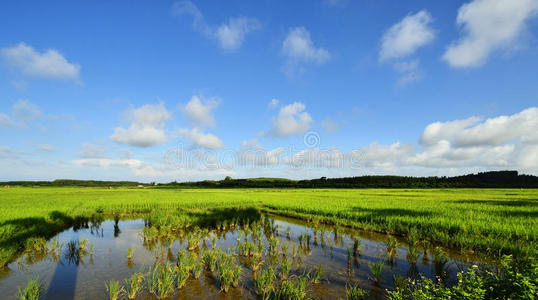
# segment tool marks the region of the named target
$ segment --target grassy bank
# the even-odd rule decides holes
[[[318,222],[333,223],[379,231],[384,231],[404,235],[412,231],[422,238],[426,238],[441,245],[485,252],[535,255],[538,230],[538,190],[500,189],[457,189],[435,190],[369,189],[360,190],[324,189],[182,189],[134,189],[122,188],[116,189],[94,188],[21,188],[0,188],[0,264],[5,264],[23,247],[28,238],[39,236],[47,238],[59,231],[97,213],[111,214],[116,213],[131,214],[162,210],[169,212],[180,211],[202,211],[210,209],[237,207],[252,207]]]

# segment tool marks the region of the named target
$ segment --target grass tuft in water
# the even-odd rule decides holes
[[[215,271],[217,260],[217,251],[215,250],[209,250],[211,251],[206,251],[202,254],[201,258],[204,265],[206,269],[211,271],[211,272]]]
[[[16,297],[20,300],[36,300],[39,298],[42,287],[40,283],[38,281],[38,277],[29,280],[25,288],[22,291],[19,287]]]
[[[304,273],[296,280],[292,281],[293,280],[286,280],[282,282],[277,294],[277,299],[298,300],[304,299],[306,296],[306,289],[308,284],[309,278],[308,274]]]
[[[384,262],[382,261],[377,261],[379,262],[369,264],[369,267],[370,271],[372,274],[374,282],[377,284],[380,282],[381,276],[382,270],[383,272]]]
[[[359,288],[358,284],[353,285],[347,284],[346,285],[346,299],[349,300],[364,300],[368,299],[370,293],[367,291],[363,289]]]
[[[133,256],[134,250],[133,248],[128,248],[126,254],[128,260],[131,260]]]
[[[274,290],[274,283],[276,276],[274,271],[270,266],[261,272],[257,272],[254,277],[254,286],[257,294],[264,299],[269,299],[271,294]]]
[[[291,263],[290,259],[286,258],[282,260],[280,268],[280,275],[281,279],[285,280],[288,279],[289,274],[291,270]]]
[[[124,287],[120,285],[119,281],[111,280],[107,285],[105,282],[106,291],[107,289],[108,295],[110,300],[116,300],[120,298],[121,296],[125,291]]]
[[[312,274],[312,283],[316,283],[314,284],[320,283],[321,280],[324,272],[324,268],[323,265],[318,265],[315,269]]]
[[[140,272],[136,272],[127,279],[125,279],[125,285],[127,286],[126,293],[128,299],[135,299],[136,295],[142,290],[143,286],[144,279],[144,275]]]
[[[415,265],[417,261],[420,254],[418,249],[416,248],[418,247],[409,247],[408,249],[407,256],[407,260],[413,265]]]
[[[355,256],[360,253],[361,247],[362,246],[360,240],[357,238],[354,239],[353,248],[353,255]]]

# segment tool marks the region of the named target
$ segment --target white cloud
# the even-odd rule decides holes
[[[241,47],[245,39],[246,35],[261,28],[261,23],[256,18],[240,17],[233,17],[229,18],[228,22],[216,27],[209,25],[205,20],[204,16],[192,1],[177,1],[172,6],[172,13],[176,15],[190,15],[193,19],[193,27],[207,37],[216,40],[221,48],[227,51],[234,51]]]
[[[513,115],[496,117],[485,120],[475,117],[447,122],[437,122],[427,125],[419,142],[425,147],[423,151],[410,156],[404,164],[429,167],[464,167],[515,168],[537,172],[538,161],[534,152],[538,144],[538,107],[531,107]]]
[[[363,148],[358,151],[352,152],[353,159],[358,162],[360,167],[375,168],[391,168],[399,164],[403,160],[413,153],[414,146],[409,144],[404,144],[397,142],[390,145],[381,145],[375,142]]]
[[[41,144],[37,146],[38,149],[44,151],[49,152],[53,152],[57,150],[51,145],[47,144]]]
[[[442,123],[438,122],[428,125],[424,131],[421,138],[421,143],[425,145],[431,145],[437,143],[442,140],[448,141],[456,147],[493,146],[502,145],[511,142],[517,142],[534,144],[538,142],[538,107],[531,107],[520,112],[509,116],[501,116],[493,118],[480,122],[481,118],[473,117],[466,119]]]
[[[267,151],[264,147],[259,144],[257,140],[251,140],[249,141],[243,141],[240,150],[238,154],[237,161],[239,165],[257,167],[259,166],[266,167],[273,165],[277,165],[281,163],[284,157],[285,149],[281,147],[276,148],[272,150]]]
[[[274,98],[269,102],[268,106],[270,109],[274,109],[278,106],[279,102],[279,100],[275,98]]]
[[[394,63],[394,69],[399,73],[399,77],[397,81],[398,85],[402,86],[407,84],[422,79],[422,72],[419,66],[419,61],[420,60],[416,59],[411,61],[403,61]]]
[[[12,111],[10,115],[4,113],[0,113],[0,126],[9,127],[25,127],[28,122],[36,120],[42,117],[42,114],[38,106],[28,101],[29,100],[18,100],[12,107]]]
[[[1,55],[8,65],[18,69],[23,75],[54,79],[65,79],[78,80],[81,66],[78,64],[69,62],[61,53],[53,49],[49,49],[41,53],[35,50],[34,48],[23,43],[19,43],[18,45],[4,48],[0,50]]]
[[[347,154],[339,149],[335,148],[330,148],[324,149],[314,148],[312,149],[305,149],[298,152],[290,156],[284,158],[284,161],[289,165],[294,168],[305,168],[307,167],[315,169],[322,168],[341,168],[348,167],[349,163],[346,158]]]
[[[243,17],[239,17],[237,18],[230,18],[227,24],[223,24],[216,29],[215,34],[221,48],[227,50],[232,51],[240,48],[245,38],[248,33],[259,29],[261,26],[260,22],[256,19]]]
[[[491,52],[500,49],[513,46],[521,36],[525,29],[527,21],[537,15],[538,11],[538,1],[534,0],[475,0],[461,6],[458,11],[457,24],[463,28],[463,35],[459,40],[452,43],[447,49],[442,58],[448,62],[451,67],[476,67],[484,64]]]
[[[321,125],[325,132],[329,133],[333,133],[339,130],[339,124],[332,119],[331,118],[327,118],[321,122]]]
[[[100,144],[96,144],[84,143],[80,152],[76,153],[76,156],[83,158],[104,158],[106,157],[105,152],[106,148],[104,145]]]
[[[0,126],[7,127],[13,127],[17,125],[17,123],[8,115],[4,113],[0,113]]]
[[[165,122],[170,118],[170,114],[165,108],[163,103],[157,104],[147,104],[136,109],[130,108],[126,113],[127,119],[131,122],[130,126],[126,129],[119,127],[115,128],[111,139],[119,143],[140,147],[148,147],[164,143],[167,138],[164,129]]]
[[[451,138],[458,133],[462,131],[466,128],[480,121],[480,118],[476,117],[470,117],[470,118],[445,122],[435,122],[428,125],[425,128],[420,139],[420,144],[428,146],[429,145],[433,145],[443,140],[447,140]]]
[[[191,100],[182,108],[183,113],[188,119],[192,126],[201,127],[214,127],[215,123],[212,111],[219,105],[220,101],[216,98],[205,99],[201,99],[197,96],[192,96]]]
[[[297,62],[311,62],[321,64],[329,60],[331,57],[330,53],[325,49],[315,47],[311,39],[310,34],[304,27],[298,27],[294,28],[291,28],[282,45],[282,53],[290,60]]]
[[[183,136],[190,139],[195,145],[206,148],[213,149],[219,149],[224,147],[224,143],[220,139],[214,135],[209,133],[203,133],[199,128],[194,128],[190,130],[186,129],[179,129],[179,133]]]
[[[274,120],[272,129],[267,134],[278,137],[281,137],[293,135],[299,135],[304,133],[309,130],[311,125],[313,121],[309,113],[305,111],[306,107],[303,103],[299,102],[295,102],[292,104],[290,104],[281,108],[275,120]]]
[[[142,161],[134,159],[118,159],[96,158],[87,158],[83,159],[79,159],[72,162],[77,166],[81,166],[96,167],[102,168],[121,167],[139,168],[143,165]]]
[[[20,154],[25,154],[25,152],[23,151],[14,149],[8,146],[4,146],[0,145],[0,159],[13,159],[18,158]]]
[[[433,19],[427,10],[422,10],[415,14],[406,16],[404,19],[387,30],[382,37],[381,46],[379,57],[381,61],[405,57],[413,54],[417,49],[430,43],[435,37],[436,33],[430,26],[433,21]]]
[[[22,121],[31,121],[39,118],[43,115],[42,114],[37,105],[31,103],[27,100],[18,100],[13,106],[13,111],[16,118]]]

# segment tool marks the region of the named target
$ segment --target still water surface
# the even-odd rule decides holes
[[[121,282],[137,271],[146,272],[156,261],[157,257],[166,253],[166,257],[173,262],[179,249],[185,249],[186,241],[175,240],[170,246],[151,246],[145,243],[141,233],[145,225],[144,219],[135,220],[108,220],[76,230],[72,228],[61,233],[56,237],[63,246],[58,255],[50,253],[41,257],[27,254],[22,255],[19,260],[9,264],[8,268],[0,272],[0,294],[2,299],[16,299],[17,289],[25,286],[28,279],[38,276],[43,288],[41,299],[106,299],[108,295],[104,283],[114,279]],[[319,265],[324,265],[323,280],[318,284],[310,284],[307,289],[307,295],[312,298],[323,299],[344,299],[346,283],[358,284],[363,289],[371,290],[372,299],[382,299],[385,295],[385,289],[393,287],[393,275],[415,277],[420,274],[432,278],[442,276],[447,284],[455,282],[457,272],[477,263],[475,257],[458,255],[449,251],[449,258],[445,264],[440,266],[433,263],[433,255],[422,251],[416,265],[407,262],[407,249],[403,240],[399,240],[399,245],[395,257],[389,263],[386,253],[386,235],[340,228],[335,232],[332,226],[317,233],[316,238],[313,237],[309,249],[302,250],[293,261],[291,274],[299,275],[305,270],[312,270]],[[244,265],[239,286],[231,289],[228,293],[219,292],[219,281],[216,275],[204,270],[199,279],[190,278],[185,287],[175,294],[173,298],[190,299],[258,299],[253,286],[253,271]],[[293,219],[271,216],[278,227],[280,245],[287,244],[289,258],[294,247],[300,248],[298,236],[306,232],[313,236],[313,229],[306,223]],[[238,228],[218,233],[217,248],[228,250],[236,247]],[[89,244],[86,253],[74,259],[69,255],[67,243],[88,238]],[[378,261],[385,261],[382,278],[379,284],[374,284],[368,264]],[[362,245],[360,255],[354,256],[348,261],[348,248],[353,247],[353,238],[359,238]],[[145,289],[136,299],[155,299]],[[131,260],[126,259],[127,248],[134,248],[134,254]],[[211,239],[206,239],[200,248],[207,246],[211,248]],[[286,236],[288,226],[290,230],[290,237]]]

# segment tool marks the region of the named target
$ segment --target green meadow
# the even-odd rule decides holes
[[[161,214],[179,216],[194,212],[200,213],[230,208],[254,208],[258,210],[302,219],[317,224],[335,224],[404,236],[411,234],[434,244],[459,250],[498,256],[502,254],[535,257],[537,247],[536,240],[538,233],[538,190],[532,189],[311,189],[179,189],[141,188],[78,188],[74,187],[48,188],[13,187],[0,189],[0,265],[6,265],[35,237],[49,238],[77,221],[96,215],[120,215],[124,217],[146,214]]]

